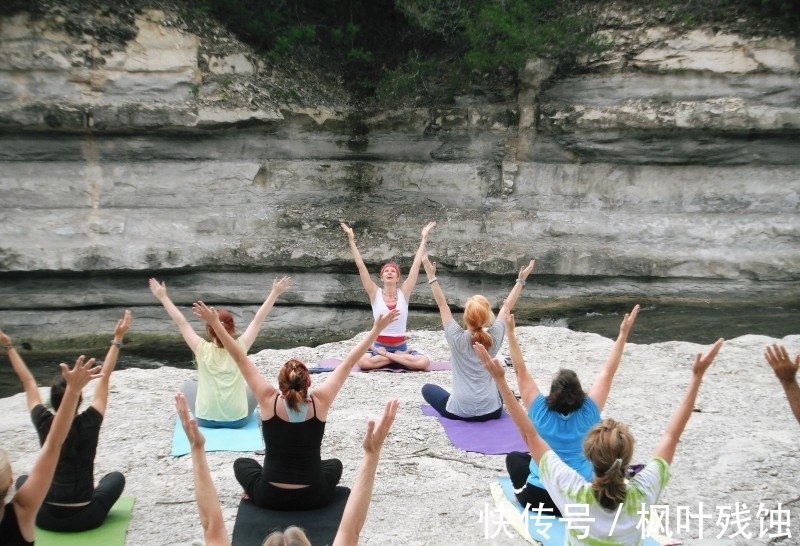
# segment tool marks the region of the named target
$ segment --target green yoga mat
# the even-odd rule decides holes
[[[124,496],[119,498],[109,513],[104,523],[99,527],[93,530],[71,533],[62,533],[43,530],[37,527],[35,531],[35,546],[124,546],[127,530],[135,499],[131,496]]]

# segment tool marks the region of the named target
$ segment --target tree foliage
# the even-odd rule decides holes
[[[531,57],[547,57],[564,66],[603,50],[604,45],[596,39],[592,9],[612,0],[186,0],[185,5],[197,15],[215,18],[257,50],[279,62],[287,56],[313,49],[326,57],[332,70],[343,75],[345,83],[363,97],[389,101],[430,100],[439,101],[497,80],[498,75],[513,75]],[[662,22],[687,28],[735,21],[741,17],[748,21],[762,22],[761,28],[778,29],[800,35],[800,0],[652,0],[645,10],[660,10]],[[26,10],[33,16],[42,16],[55,0],[6,0],[0,3],[0,14]],[[613,0],[615,4],[628,4],[635,9],[643,8],[640,0]],[[108,0],[83,0],[87,10]],[[128,4],[137,0],[118,0]]]

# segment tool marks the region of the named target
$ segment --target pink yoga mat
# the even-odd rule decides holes
[[[423,404],[421,408],[424,415],[437,417],[444,428],[449,439],[454,446],[465,451],[476,452],[491,455],[507,454],[513,451],[529,452],[510,416],[504,410],[500,418],[481,422],[472,422],[450,419],[443,417],[429,405]]]
[[[327,371],[331,371],[341,364],[342,360],[337,358],[326,358],[321,360],[316,368],[311,368],[309,371],[313,373],[318,373]],[[406,372],[412,373],[417,370],[411,370],[397,366],[381,368],[376,370],[363,370],[356,365],[353,368],[351,373],[387,372],[399,373]],[[449,361],[433,361],[426,371],[444,371],[452,369]]]

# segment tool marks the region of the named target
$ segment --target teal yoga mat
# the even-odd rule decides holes
[[[61,533],[43,530],[37,527],[35,533],[35,546],[124,546],[128,527],[131,517],[134,500],[133,496],[122,496],[117,501],[109,513],[104,523],[98,528],[87,531],[71,533]]]
[[[205,438],[205,451],[224,451],[247,452],[263,449],[263,440],[259,425],[258,410],[256,410],[244,427],[237,429],[198,427]],[[172,456],[182,456],[191,452],[188,440],[178,418],[176,416],[172,445]]]

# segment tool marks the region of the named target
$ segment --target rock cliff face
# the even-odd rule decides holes
[[[507,100],[461,97],[447,107],[372,112],[351,107],[332,74],[307,83],[307,95],[285,90],[282,69],[269,66],[222,32],[194,34],[169,12],[144,9],[118,16],[93,12],[77,31],[71,15],[57,12],[35,21],[23,13],[0,20],[0,265],[3,278],[3,323],[21,332],[36,324],[42,338],[97,332],[97,320],[73,314],[68,324],[45,326],[56,310],[152,305],[145,281],[149,275],[169,278],[176,301],[184,303],[200,297],[246,311],[264,299],[274,275],[291,274],[296,280],[272,326],[297,332],[309,326],[344,335],[367,325],[366,303],[339,222],[351,223],[368,267],[392,259],[409,266],[425,221],[438,221],[428,249],[439,265],[446,292],[456,306],[478,291],[500,303],[521,264],[536,257],[537,289],[525,291],[518,314],[528,318],[562,307],[614,301],[800,302],[800,66],[797,44],[790,38],[757,38],[625,23],[604,31],[615,46],[574,75],[557,75],[546,61],[531,61],[522,73],[520,92]],[[139,327],[162,332],[164,311],[141,309]],[[429,290],[421,285],[414,301],[432,307]]]

